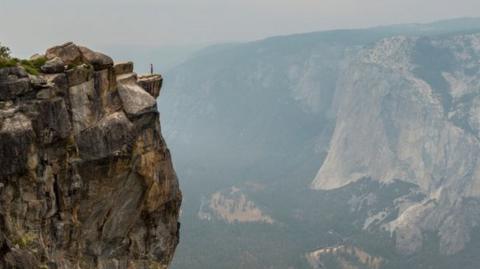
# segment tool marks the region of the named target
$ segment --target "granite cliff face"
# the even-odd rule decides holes
[[[178,219],[181,195],[169,151],[161,135],[156,99],[159,95],[162,79],[159,75],[139,77],[133,72],[133,63],[114,64],[110,57],[70,43],[48,49],[45,56],[48,61],[42,66],[40,74],[31,76],[20,66],[0,69],[0,268],[166,268],[170,262],[179,239],[179,226]]]
[[[480,178],[479,108],[480,100],[480,75],[479,71],[480,47],[480,34],[429,38],[417,38],[397,37],[385,39],[362,51],[352,59],[339,82],[335,103],[337,114],[336,125],[326,159],[312,184],[313,188],[326,190],[339,188],[366,177],[388,184],[398,179],[418,185],[425,198],[420,201],[397,200],[395,205],[399,212],[393,221],[382,220],[386,229],[396,233],[397,247],[402,253],[412,254],[421,248],[425,232],[438,232],[441,252],[445,254],[454,254],[460,252],[470,240],[472,229],[480,224]]]

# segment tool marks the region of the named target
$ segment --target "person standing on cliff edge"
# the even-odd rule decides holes
[[[150,64],[150,74],[153,75],[153,64]]]

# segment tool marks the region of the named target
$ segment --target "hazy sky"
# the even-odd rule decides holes
[[[51,45],[70,40],[96,48],[120,45],[137,45],[155,47],[175,45],[208,44],[218,42],[251,40],[274,35],[340,28],[354,28],[384,24],[391,24],[409,22],[426,22],[441,19],[468,16],[480,16],[480,0],[0,0],[0,41],[12,47],[17,54],[31,53],[36,49],[43,49]]]

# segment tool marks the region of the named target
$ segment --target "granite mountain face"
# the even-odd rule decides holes
[[[235,268],[420,268],[426,265],[444,269],[461,263],[461,268],[474,268],[479,261],[474,255],[479,250],[480,194],[479,165],[480,103],[480,19],[463,19],[423,25],[404,25],[358,30],[333,31],[272,38],[250,43],[221,45],[208,48],[167,73],[166,90],[160,102],[165,121],[166,136],[176,154],[176,162],[182,177],[190,179],[184,188],[190,200],[185,200],[184,217],[186,234],[173,268],[220,268],[231,265]],[[200,254],[193,248],[206,243],[199,234],[219,239],[220,251],[211,246],[209,254]],[[269,222],[257,216],[268,216]],[[215,258],[217,264],[208,261]]]
[[[462,250],[470,239],[472,228],[478,225],[480,214],[478,200],[480,192],[479,133],[480,75],[479,70],[480,34],[427,38],[412,38],[398,37],[381,40],[371,48],[361,51],[349,65],[342,77],[336,97],[337,109],[336,126],[330,144],[329,152],[312,185],[316,189],[336,189],[367,176],[387,184],[396,179],[416,184],[425,196],[420,202],[398,201],[398,216],[393,220],[380,220],[386,228],[396,233],[397,249],[409,255],[422,247],[422,233],[428,230],[438,232],[440,239],[440,251],[445,254],[453,254]]]

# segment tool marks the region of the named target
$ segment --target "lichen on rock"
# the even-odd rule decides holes
[[[161,76],[155,75],[137,79],[132,62],[115,66],[111,57],[71,43],[47,49],[45,56],[47,60],[38,76],[29,75],[21,66],[0,69],[0,268],[139,268],[165,268],[169,265],[179,240],[179,225],[178,220],[181,194],[169,151],[161,135],[159,116],[155,100],[160,92]]]

